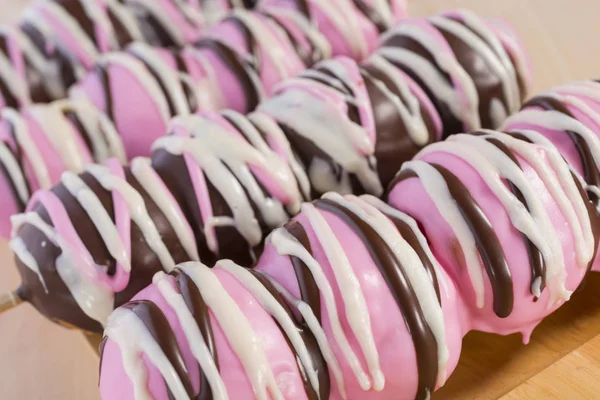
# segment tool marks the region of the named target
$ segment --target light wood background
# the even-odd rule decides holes
[[[456,373],[434,399],[596,399],[600,398],[600,332],[600,275],[591,278],[583,291],[574,295],[574,300],[535,331],[530,346],[522,347],[517,336],[504,338],[474,333],[467,335],[464,356]],[[502,17],[513,24],[528,48],[534,68],[534,93],[569,80],[600,77],[600,0],[409,0],[411,15],[428,15],[454,7],[468,7],[484,15]],[[63,399],[97,399],[97,359],[81,335],[56,326],[44,320],[27,304],[0,316],[0,399]],[[17,287],[18,279],[5,243],[0,243],[0,292]],[[28,2],[22,0],[0,0],[0,23],[12,22]]]

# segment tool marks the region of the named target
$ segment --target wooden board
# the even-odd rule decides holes
[[[574,295],[572,301],[548,319],[535,331],[529,346],[523,346],[519,336],[501,337],[471,332],[465,339],[463,356],[458,368],[445,387],[433,396],[434,400],[449,399],[596,399],[600,397],[600,306],[600,274],[590,276],[584,289]],[[532,92],[536,92],[569,80],[600,77],[600,30],[600,0],[409,0],[412,15],[428,15],[451,8],[468,7],[484,15],[503,17],[514,26],[529,49],[535,76]],[[97,399],[97,358],[81,334],[63,329],[44,320],[28,304],[0,316],[0,399]],[[14,288],[19,283],[6,245],[1,242],[0,247],[0,292]],[[0,0],[0,22],[10,21],[26,2],[18,0]]]

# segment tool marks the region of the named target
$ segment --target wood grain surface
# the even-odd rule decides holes
[[[549,318],[534,332],[530,345],[524,347],[519,336],[501,337],[472,332],[465,338],[463,355],[458,368],[444,388],[433,396],[434,400],[447,399],[596,399],[600,397],[600,274],[589,276],[584,289],[575,294],[572,301]],[[514,26],[529,50],[534,71],[533,93],[570,80],[600,77],[600,0],[409,0],[411,14],[415,16],[428,15],[451,8],[462,7],[470,8],[486,16],[504,18]],[[56,326],[42,318],[27,304],[0,315],[0,399],[66,399],[97,399],[97,358],[82,334]],[[13,289],[19,284],[6,243],[0,243],[0,293]],[[0,23],[8,23],[15,20],[27,2],[18,0],[0,0]]]

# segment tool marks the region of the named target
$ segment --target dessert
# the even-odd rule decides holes
[[[442,124],[429,98],[410,77],[378,53],[359,64],[345,57],[326,61],[279,86],[272,98],[259,105],[258,110],[246,116],[231,111],[176,118],[171,125],[170,134],[155,142],[151,159],[137,158],[126,168],[113,161],[105,167],[92,166],[81,176],[70,173],[64,175],[61,184],[35,195],[24,214],[15,217],[12,245],[23,281],[18,295],[55,321],[95,332],[101,331],[106,315],[150,282],[150,277],[157,271],[170,269],[178,262],[197,259],[209,265],[220,258],[230,258],[244,266],[252,265],[261,251],[265,235],[298,212],[300,204],[330,190],[346,193],[367,193],[381,195],[401,164],[425,146],[442,138]]]
[[[2,194],[0,202],[0,236],[9,238],[10,226],[10,216],[24,211],[32,194],[39,189],[50,189],[55,182],[59,182],[61,173],[66,170],[83,173],[85,166],[95,161],[105,161],[114,156],[122,162],[126,162],[126,155],[120,138],[107,116],[89,104],[67,100],[59,100],[46,105],[37,105],[29,107],[21,112],[11,109],[3,109],[0,113],[0,171],[3,179],[0,179],[0,190]]]
[[[158,273],[150,286],[135,296],[133,301],[115,310],[107,322],[100,369],[100,392],[103,399],[233,398],[241,399],[425,399],[454,370],[460,351],[464,316],[460,297],[451,279],[437,262],[414,220],[373,197],[343,196],[331,193],[312,203],[305,203],[301,213],[290,222],[272,233],[256,268],[248,270],[228,260],[219,261],[212,269],[201,263],[191,262],[180,265],[169,274]]]
[[[385,8],[366,13],[370,8],[361,9],[350,0],[331,2],[321,0],[308,2],[288,1],[262,1],[256,11],[235,10],[211,28],[204,31],[194,46],[173,52],[152,49],[141,44],[132,45],[126,53],[103,56],[94,69],[71,90],[72,97],[89,101],[111,117],[122,136],[129,156],[147,155],[151,143],[166,132],[168,122],[171,117],[195,112],[228,108],[243,113],[251,112],[262,101],[272,95],[276,86],[321,60],[340,55],[362,60],[376,48],[379,29],[385,29],[402,17],[404,1],[394,0]],[[137,104],[133,110],[128,104]]]
[[[114,141],[121,140],[108,150],[119,152],[109,154],[123,159],[123,147],[128,158],[149,154],[152,142],[166,133],[169,120],[176,115],[188,115],[194,112],[229,108],[245,113],[253,110],[260,101],[272,94],[279,83],[334,53],[349,52],[360,44],[366,44],[369,52],[377,41],[370,36],[376,24],[364,21],[366,14],[354,6],[344,7],[344,13],[361,24],[362,30],[334,34],[338,26],[329,20],[342,2],[330,7],[327,2],[315,1],[300,12],[284,7],[288,2],[261,3],[261,12],[236,11],[205,33],[195,47],[189,46],[177,51],[151,47],[143,43],[130,44],[124,52],[103,55],[89,74],[71,90],[71,101],[78,103],[89,103],[104,113],[103,123],[113,122],[118,137],[110,136]],[[10,166],[4,165],[5,170],[14,172],[2,174],[4,186],[13,187],[23,183],[12,181],[25,179],[30,186],[37,188],[36,182],[29,182],[32,171],[27,171],[32,144],[26,149],[13,139],[3,160],[10,158]],[[36,152],[38,171],[51,177],[42,187],[47,189],[66,170],[80,172],[82,168],[70,169],[67,164],[53,162],[51,150],[47,155],[43,152]],[[401,15],[403,1],[395,0],[386,8],[367,14],[375,20],[393,20]],[[3,201],[7,204],[4,214],[8,216],[27,202],[29,196],[9,196]],[[75,132],[66,136],[76,141],[89,143],[88,132],[79,130],[76,125]],[[69,143],[61,143],[61,136],[53,128],[45,133],[53,137],[51,144],[55,147],[69,147]],[[0,234],[6,237],[10,228],[8,217],[0,220]],[[107,156],[92,158],[96,162],[103,162]],[[93,151],[91,147],[83,150],[83,155]],[[332,42],[328,41],[323,34],[331,35]],[[48,112],[57,107],[50,103]],[[303,13],[316,20],[312,23]],[[377,21],[377,26],[388,26]]]
[[[112,313],[107,321],[101,359],[100,391],[103,398],[152,399],[211,397],[245,399],[427,399],[452,374],[461,353],[461,338],[472,328],[502,335],[521,332],[526,343],[535,325],[569,299],[592,265],[600,237],[600,221],[594,199],[585,189],[582,182],[550,140],[535,130],[503,132],[483,130],[468,134],[460,134],[426,147],[411,161],[404,164],[389,188],[388,205],[373,197],[330,193],[311,203],[304,203],[300,214],[270,235],[256,267],[248,270],[228,260],[219,261],[212,269],[201,263],[186,263],[167,273],[157,272],[152,284]]]
[[[28,7],[16,25],[2,27],[0,35],[0,107],[21,107],[32,103],[45,102],[65,97],[68,88],[96,63],[101,54],[121,50],[133,42],[143,42],[157,46],[182,46],[197,40],[201,30],[210,22],[214,22],[233,7],[252,7],[254,3],[222,0],[203,2],[168,0],[145,1],[135,0],[110,0],[94,1],[72,0],[37,0]]]

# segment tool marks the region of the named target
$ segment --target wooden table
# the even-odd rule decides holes
[[[530,346],[521,346],[519,336],[499,337],[477,333],[470,333],[465,340],[463,357],[457,370],[444,388],[435,395],[433,399],[596,399],[600,398],[600,281],[599,274],[590,277],[585,288],[574,296],[573,300],[547,320],[535,331]],[[536,92],[566,81],[600,76],[600,1],[594,0],[409,0],[412,15],[428,15],[453,7],[469,7],[485,15],[503,17],[513,24],[527,46],[531,56],[535,77],[532,90]],[[45,321],[28,304],[0,316],[0,399],[87,399],[97,399],[97,359],[82,336],[76,332],[71,332]],[[5,243],[0,243],[0,265],[3,275],[0,292],[14,288],[19,283]],[[0,22],[10,21],[26,2],[18,0],[0,0]]]

